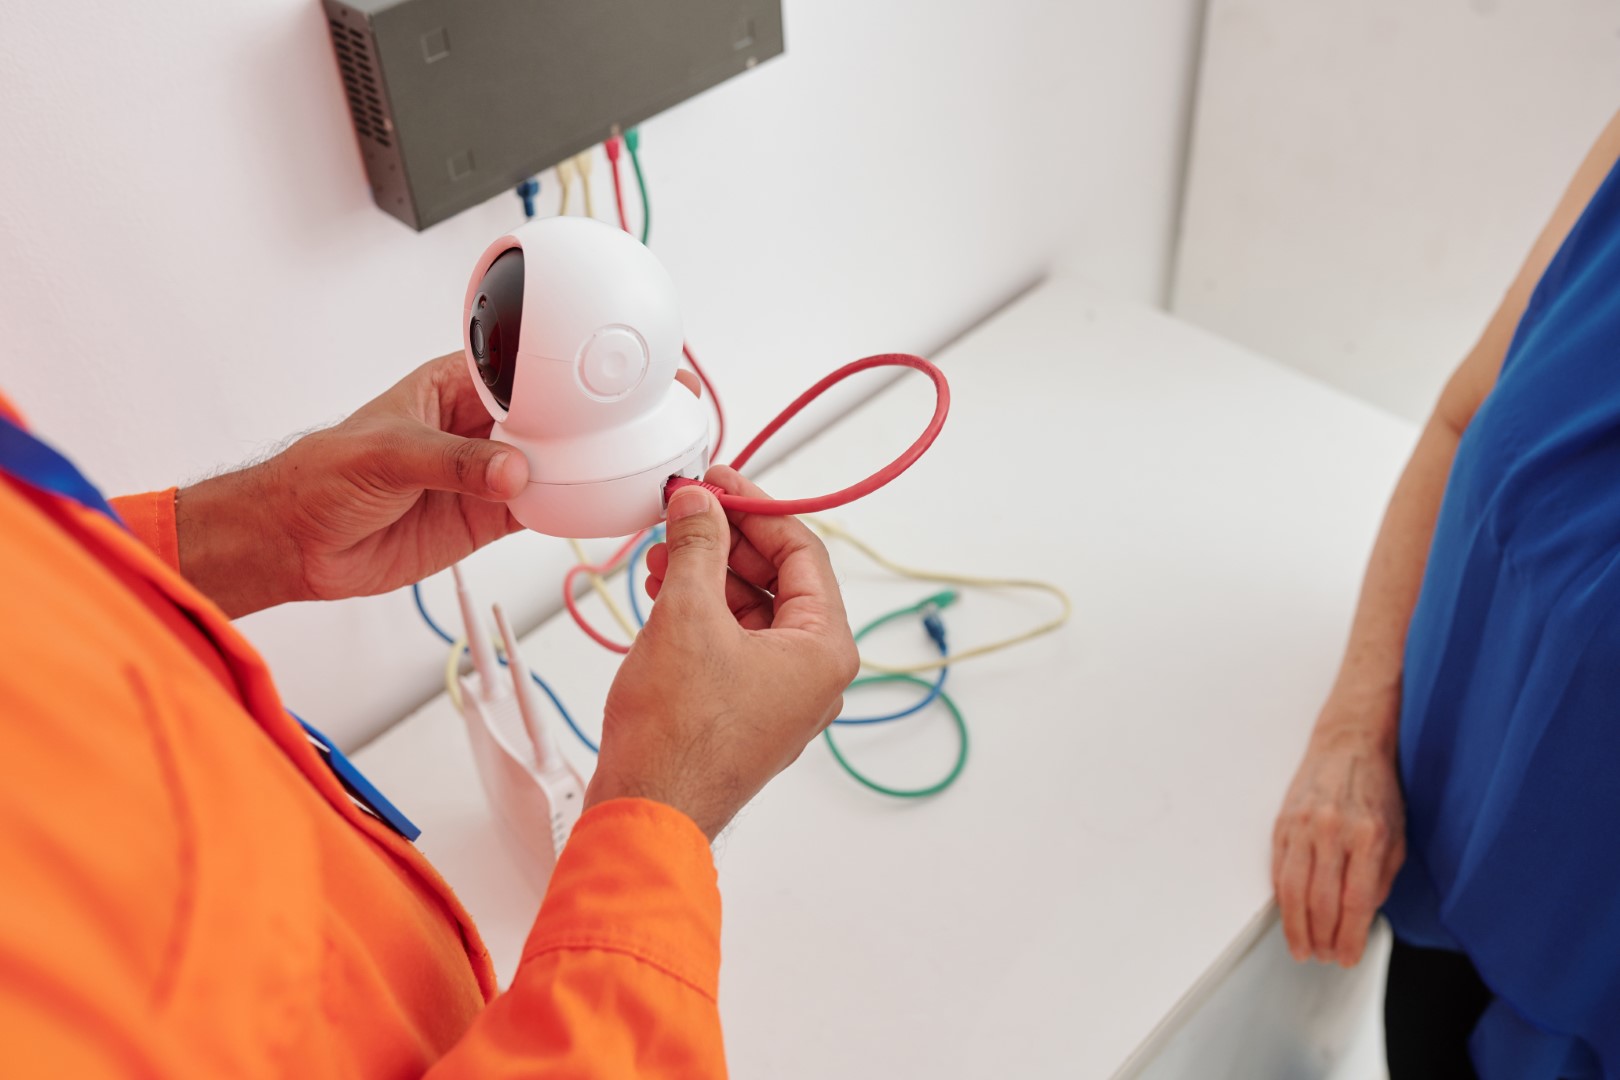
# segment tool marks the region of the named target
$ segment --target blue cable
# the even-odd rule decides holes
[[[530,178],[520,183],[515,190],[523,205],[526,219],[533,219],[536,214],[536,200],[541,189],[538,178]]]
[[[640,603],[636,569],[641,563],[644,555],[648,548],[663,538],[663,526],[655,526],[632,553],[626,567],[629,604],[638,627],[644,627],[646,622]]]
[[[440,627],[425,608],[420,583],[411,585],[413,599],[419,614],[430,630],[447,644],[454,645],[457,639]]]
[[[945,666],[940,668],[935,680],[924,697],[912,706],[893,713],[874,717],[846,718],[841,716],[833,721],[834,725],[851,726],[885,723],[909,717],[932,705],[940,696],[950,667]],[[949,652],[943,620],[937,609],[925,610],[923,617],[924,627],[942,657],[947,656]]]
[[[593,754],[599,753],[599,747],[580,728],[553,689],[531,668],[531,679],[548,697],[567,726],[585,747]],[[417,611],[430,630],[447,644],[454,645],[457,640],[450,635],[434,620],[425,607],[420,584],[410,586]],[[502,666],[506,666],[505,658],[497,656]]]

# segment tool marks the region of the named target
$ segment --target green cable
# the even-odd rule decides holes
[[[954,784],[964,770],[969,754],[969,739],[967,727],[962,713],[948,692],[941,691],[936,698],[947,707],[959,735],[959,750],[956,760],[947,775],[938,782],[924,787],[907,789],[895,788],[878,783],[861,773],[844,757],[832,736],[832,728],[824,730],[823,737],[839,766],[852,778],[870,790],[890,797],[908,799],[923,798],[939,794]],[[860,678],[851,683],[848,689],[853,690],[863,686],[882,683],[905,682],[930,690],[933,684],[910,674],[881,674]]]
[[[625,134],[624,140],[634,171],[642,205],[643,219],[640,239],[643,244],[647,244],[650,231],[650,206],[648,191],[638,153],[639,145],[639,130],[631,127]]]
[[[954,784],[963,772],[969,756],[969,737],[965,719],[960,709],[948,693],[942,690],[936,695],[950,713],[958,734],[959,752],[949,772],[939,781],[923,787],[907,789],[891,787],[874,781],[855,768],[845,757],[835,742],[830,727],[823,732],[823,737],[837,764],[853,779],[874,792],[894,798],[910,799],[923,798],[939,794]],[[954,590],[945,590],[912,605],[892,611],[869,622],[853,635],[857,643],[874,630],[898,619],[923,613],[928,609],[941,610],[956,602],[960,595]],[[934,684],[910,674],[880,674],[860,678],[851,683],[847,690],[854,690],[864,686],[905,682],[931,691]]]
[[[853,635],[853,639],[857,644],[870,633],[883,626],[898,619],[923,613],[924,609],[931,607],[937,610],[942,610],[954,604],[961,596],[955,589],[947,589],[932,595],[912,605],[895,610],[874,619],[865,625]]]

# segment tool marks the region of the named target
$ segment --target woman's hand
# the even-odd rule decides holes
[[[1398,779],[1391,724],[1337,718],[1331,705],[1319,723],[1289,791],[1274,828],[1272,878],[1290,951],[1297,961],[1313,958],[1350,967],[1361,959],[1373,918],[1386,897],[1405,855],[1404,804]]]
[[[526,459],[510,447],[486,439],[493,424],[476,393],[461,353],[454,353],[425,364],[338,425],[306,435],[268,461],[185,488],[178,494],[176,510],[181,572],[232,617],[291,600],[332,599],[382,593],[422,579],[519,527],[502,502],[521,491],[529,476]]]
[[[711,493],[693,486],[676,492],[668,508],[668,541],[650,549],[648,592],[659,600],[614,681],[606,703],[600,757],[586,795],[586,807],[617,797],[641,797],[663,802],[685,813],[712,839],[765,784],[787,766],[837,715],[859,663],[836,579],[823,543],[796,519],[743,514],[725,515]],[[730,492],[755,496],[764,494],[728,468],[715,468],[707,479]]]

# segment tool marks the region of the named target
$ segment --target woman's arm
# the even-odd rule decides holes
[[[1537,283],[1588,202],[1620,156],[1620,114],[1615,115],[1585,159],[1481,337],[1448,382],[1391,499],[1368,566],[1343,662],[1273,831],[1273,882],[1291,952],[1296,957],[1351,965],[1359,961],[1373,916],[1383,901],[1404,856],[1404,811],[1395,768],[1402,666],[1407,628],[1417,601],[1440,504],[1460,438],[1494,384],[1518,324]]]

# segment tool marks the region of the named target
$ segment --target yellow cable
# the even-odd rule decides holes
[[[451,646],[444,671],[446,691],[459,714],[462,707],[462,695],[458,677],[461,658],[466,648],[467,643],[465,638],[460,638]]]
[[[593,162],[594,147],[579,154],[572,160],[580,178],[585,212],[586,217],[595,217],[594,210],[591,183],[591,177]]]
[[[568,210],[570,199],[570,193],[577,171],[574,164],[574,159],[567,159],[554,166],[561,193],[558,215],[565,215]]]
[[[603,577],[594,571],[586,571],[587,575],[594,590],[606,606],[614,620],[628,637],[633,641],[637,632],[631,620],[607,587]],[[576,538],[569,541],[577,562],[581,565],[589,565],[591,561],[580,542]],[[610,568],[610,573],[617,568]]]
[[[887,674],[914,674],[931,671],[1003,650],[1055,631],[1063,626],[1072,615],[1072,602],[1064,590],[1052,583],[1032,579],[987,577],[916,569],[893,561],[841,527],[820,519],[808,517],[803,519],[824,536],[846,542],[880,567],[903,577],[965,587],[1023,589],[1043,592],[1054,597],[1061,606],[1061,614],[1029,630],[1008,638],[949,654],[934,661],[911,665],[891,665],[861,658],[862,667],[872,671]]]

